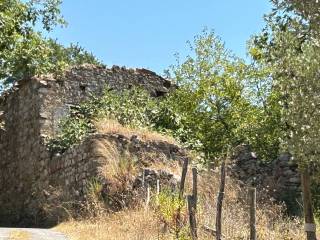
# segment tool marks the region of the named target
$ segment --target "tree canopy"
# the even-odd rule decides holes
[[[261,34],[253,39],[253,46],[251,49],[251,54],[259,63],[272,69],[273,87],[280,95],[280,103],[282,107],[282,120],[286,127],[285,133],[282,138],[284,146],[287,146],[289,151],[293,154],[295,159],[299,162],[301,167],[318,162],[319,152],[318,147],[320,140],[319,130],[320,130],[319,120],[320,114],[319,107],[320,103],[319,94],[320,90],[319,75],[320,53],[319,36],[314,34],[313,21],[318,15],[310,10],[306,1],[275,1],[278,7],[288,12],[295,11],[297,15],[279,13],[279,11],[274,12],[267,17],[267,26]],[[317,2],[314,6],[320,6]]]
[[[61,45],[55,40],[45,38],[42,33],[35,29],[41,29],[48,32],[57,26],[63,26],[67,24],[61,15],[60,8],[61,0],[31,0],[27,1],[15,0],[4,0],[0,2],[0,86],[4,87],[22,78],[40,74],[61,72],[66,66],[75,64],[86,63],[84,62],[99,64],[101,63],[91,54],[76,44],[72,44],[69,48]]]
[[[277,151],[277,128],[273,128],[272,124],[279,116],[276,111],[269,114],[272,100],[269,89],[267,85],[268,79],[268,71],[252,64],[248,64],[243,60],[234,56],[230,51],[226,49],[223,42],[212,32],[206,30],[200,35],[195,37],[194,41],[190,46],[192,53],[183,63],[178,63],[172,67],[172,74],[178,85],[179,89],[169,98],[171,102],[175,103],[174,110],[180,114],[183,125],[183,130],[179,133],[185,134],[184,138],[191,140],[190,145],[194,147],[197,142],[201,150],[210,155],[214,155],[222,153],[228,147],[236,146],[241,143],[247,143],[252,145],[263,156],[273,156]]]

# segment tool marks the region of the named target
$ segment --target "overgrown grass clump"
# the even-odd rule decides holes
[[[72,219],[57,226],[56,229],[65,233],[73,240],[83,240],[92,238],[97,240],[122,239],[154,239],[191,240],[189,229],[188,214],[185,199],[179,200],[177,192],[163,188],[157,196],[156,189],[151,189],[151,196],[154,200],[149,207],[146,208],[144,199],[134,207],[122,209],[121,211],[113,213],[106,213],[93,215],[89,218],[77,219]],[[258,201],[257,208],[257,233],[258,239],[265,240],[299,240],[304,238],[304,231],[302,225],[302,219],[298,218],[290,218],[285,215],[285,210],[282,206],[269,202]],[[250,234],[249,217],[249,211],[246,190],[230,178],[226,185],[225,198],[223,205],[223,211],[222,228],[224,239],[229,240],[238,240],[249,239]],[[204,225],[213,230],[216,216],[217,193],[219,190],[219,181],[218,176],[210,174],[199,175],[197,218],[199,240],[204,240],[215,239],[210,233],[204,230]],[[190,192],[191,184],[191,176],[188,175],[186,185],[187,186],[186,193]],[[179,211],[181,215],[180,221],[182,225],[177,225],[177,217]],[[100,187],[94,187],[94,192]]]

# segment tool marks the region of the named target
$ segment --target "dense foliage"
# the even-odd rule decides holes
[[[312,192],[313,206],[318,214],[320,209],[319,192],[319,161],[320,153],[319,149],[320,137],[320,124],[319,120],[320,116],[320,100],[319,96],[320,88],[319,76],[320,54],[320,33],[319,23],[320,1],[274,0],[275,8],[272,13],[267,16],[267,25],[261,34],[253,39],[253,47],[250,52],[260,65],[270,67],[272,76],[274,91],[278,93],[280,98],[281,112],[281,122],[285,125],[284,133],[281,137],[283,148],[292,154],[294,161],[297,162],[302,174],[302,187],[304,203],[304,209],[305,219],[307,223],[314,223],[311,204],[310,187]],[[315,239],[315,232],[308,231],[308,239]],[[311,174],[311,184],[308,180]]]
[[[108,118],[117,120],[120,123],[124,125],[129,125],[133,127],[152,127],[154,121],[153,117],[158,105],[156,103],[145,91],[138,89],[125,90],[121,92],[117,92],[111,91],[107,88],[104,92],[103,96],[97,97],[92,96],[90,100],[72,108],[68,117],[61,121],[60,125],[61,131],[57,138],[49,140],[48,145],[51,151],[58,152],[62,152],[80,141],[88,134],[96,131],[94,124],[94,122],[99,120],[101,118]]]
[[[279,114],[276,102],[276,95],[271,94],[269,84],[269,73],[267,68],[260,68],[234,56],[227,50],[221,40],[211,32],[204,30],[203,34],[195,37],[194,44],[190,44],[192,55],[187,57],[185,61],[172,67],[172,75],[180,88],[168,98],[175,112],[181,117],[186,141],[192,140],[190,146],[195,147],[194,142],[201,144],[198,149],[204,152],[211,158],[221,154],[226,151],[228,147],[233,147],[242,143],[251,144],[255,150],[259,152],[262,157],[273,157],[277,152],[279,129],[275,123],[278,122]]]
[[[73,44],[69,47],[65,47],[59,44],[55,40],[45,38],[41,33],[36,31],[36,26],[44,31],[51,31],[56,25],[65,25],[65,22],[60,13],[59,6],[62,0],[31,0],[27,1],[15,0],[2,0],[0,3],[0,90],[19,79],[30,76],[48,73],[61,73],[65,67],[69,65],[85,63],[91,63],[100,64],[91,53],[78,46]]]
[[[318,0],[309,0],[305,1],[297,0],[271,0],[271,1],[275,7],[276,12],[282,11],[296,16],[307,21],[311,28],[319,33],[320,9],[320,5]]]
[[[320,114],[319,107],[320,103],[319,94],[320,89],[319,74],[320,55],[319,36],[314,32],[315,27],[312,23],[312,17],[318,17],[318,15],[310,12],[309,5],[303,1],[278,1],[278,7],[286,12],[286,14],[276,11],[269,15],[267,19],[267,25],[264,31],[252,41],[254,46],[251,50],[253,56],[262,66],[268,66],[271,70],[273,81],[274,89],[280,96],[282,122],[285,124],[285,129],[287,134],[283,136],[283,143],[294,156],[302,168],[312,163],[316,164],[319,157],[319,152],[318,148],[320,140],[319,130],[320,130],[319,120]],[[319,10],[320,3],[313,3],[314,11]],[[293,15],[297,12],[300,15]],[[303,8],[303,4],[308,5]]]

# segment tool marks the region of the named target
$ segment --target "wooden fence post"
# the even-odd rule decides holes
[[[181,178],[179,192],[179,198],[182,199],[184,191],[185,182],[188,166],[188,161],[189,163],[188,159],[184,159],[183,165]]]
[[[159,206],[159,202],[160,188],[160,179],[157,179],[156,190],[156,206],[158,207]]]
[[[192,170],[193,183],[192,187],[193,185],[192,190],[192,197],[193,195],[195,205],[194,206],[196,210],[197,206],[197,177],[198,175],[197,168],[193,167]]]
[[[156,191],[157,195],[158,196],[160,192],[160,181],[161,180],[157,179],[157,187]]]
[[[196,221],[196,217],[195,210],[196,212],[195,205],[195,200],[192,195],[188,195],[187,198],[188,205],[189,217],[189,221],[191,234],[192,240],[196,240],[197,238],[197,230]]]
[[[145,209],[148,209],[150,202],[150,188],[149,184],[147,184],[146,189],[147,189],[146,202]]]
[[[188,195],[187,199],[188,203],[189,218],[190,228],[192,239],[192,240],[196,240],[197,238],[197,225],[196,218],[197,200],[197,170],[194,166],[194,168],[192,168],[192,175],[193,179],[192,196]]]
[[[310,180],[310,174],[308,170],[309,169],[303,169],[301,175],[301,184],[303,195],[303,204],[305,223],[305,231],[307,235],[307,240],[316,240],[316,227],[313,213],[311,196],[310,185],[311,185]]]
[[[221,240],[222,232],[222,225],[221,221],[222,217],[222,205],[224,196],[225,184],[226,173],[225,172],[225,160],[224,160],[221,167],[220,183],[220,187],[218,196],[217,200],[217,204],[216,223],[216,240]]]
[[[179,199],[179,202],[182,201],[184,193],[184,189],[185,183],[188,167],[189,160],[186,158],[183,163],[182,170],[181,178],[180,183],[178,199]],[[179,233],[182,226],[181,221],[181,207],[179,206],[177,210],[176,223],[176,238],[180,237],[179,236]]]
[[[249,188],[249,196],[250,214],[250,240],[257,240],[256,231],[256,188]]]
[[[145,169],[143,169],[142,182],[142,187],[144,190],[145,186]]]

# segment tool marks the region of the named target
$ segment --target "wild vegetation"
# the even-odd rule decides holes
[[[278,148],[278,138],[280,133],[279,121],[279,109],[274,95],[269,93],[270,89],[265,82],[267,77],[265,72],[245,63],[244,61],[233,56],[227,51],[219,38],[215,36],[213,32],[204,31],[202,35],[196,37],[192,48],[194,57],[189,57],[184,63],[173,66],[171,72],[179,88],[169,93],[166,97],[155,99],[142,90],[138,89],[125,90],[119,93],[106,89],[103,96],[99,98],[94,97],[90,100],[73,109],[70,115],[61,125],[61,135],[50,142],[50,148],[63,150],[75,143],[88,133],[94,131],[94,122],[103,117],[113,118],[122,124],[142,128],[148,128],[171,135],[186,147],[205,153],[207,162],[224,154],[228,147],[233,147],[241,143],[248,143],[266,159],[276,156]],[[254,90],[253,85],[258,85]],[[258,79],[258,76],[264,79]]]
[[[48,139],[48,146],[51,151],[62,152],[80,141],[87,135],[101,130],[112,131],[111,127],[104,127],[105,119],[111,119],[124,133],[153,131],[170,136],[182,145],[197,152],[199,156],[197,164],[204,165],[211,163],[219,165],[221,158],[226,157],[229,150],[241,143],[248,143],[267,162],[274,159],[281,150],[289,151],[302,172],[305,219],[308,224],[315,224],[311,205],[310,184],[315,213],[319,212],[319,188],[317,184],[319,161],[319,130],[320,100],[319,95],[320,31],[319,26],[320,6],[318,1],[272,0],[274,8],[270,14],[265,17],[266,25],[262,32],[248,41],[248,52],[252,58],[249,63],[233,55],[213,32],[206,30],[190,43],[191,54],[184,60],[179,59],[167,72],[177,85],[177,90],[170,92],[167,96],[156,99],[139,89],[126,90],[119,93],[108,90],[107,85],[103,96],[98,98],[94,96],[88,101],[72,109],[69,117],[62,121],[60,135],[54,139]],[[31,76],[50,73],[61,74],[66,67],[86,63],[102,64],[93,55],[77,45],[63,46],[36,30],[36,26],[40,26],[43,32],[50,31],[57,25],[66,25],[59,11],[60,0],[27,1],[13,0],[0,1],[0,90],[8,88],[19,79]],[[259,239],[302,239],[302,232],[299,227],[299,220],[290,220],[277,210],[276,205],[261,205],[259,227]],[[232,196],[228,196],[226,207],[232,214],[232,219],[227,216],[224,220],[227,234],[234,239],[245,239],[247,232],[243,227],[247,222],[243,203],[232,200]],[[163,210],[161,207],[147,213],[140,210],[128,210],[127,214],[139,218],[153,219],[152,224],[158,226],[157,221],[169,221],[164,212],[171,213],[175,210]],[[164,205],[168,205],[165,195],[160,195],[160,200]],[[199,216],[200,221],[213,216],[206,216],[202,212]],[[315,240],[315,234],[308,232],[308,239]],[[239,195],[238,190],[230,189],[229,194]],[[233,227],[239,222],[243,223],[236,231]],[[203,198],[209,197],[203,189]],[[313,178],[311,184],[309,178],[311,173]],[[202,208],[209,207],[203,202]],[[116,214],[110,218],[118,219]],[[99,227],[98,223],[90,226]]]
[[[146,207],[146,191],[134,206],[115,213],[103,211],[101,207],[105,204],[101,198],[100,187],[93,187],[89,183],[92,195],[91,201],[94,203],[95,208],[90,208],[90,216],[82,219],[72,218],[67,221],[60,224],[55,229],[63,232],[70,236],[72,240],[78,240],[87,239],[91,237],[98,240],[125,239],[191,239],[188,221],[188,213],[187,204],[184,199],[180,200],[177,193],[163,186],[159,194],[157,194],[156,189],[151,189],[151,203]],[[258,239],[267,240],[286,239],[295,240],[302,239],[304,234],[300,218],[291,218],[285,215],[285,207],[277,204],[267,199],[259,199],[257,215],[257,233]],[[249,239],[250,234],[248,205],[247,196],[247,189],[239,186],[236,182],[228,178],[225,193],[225,199],[223,207],[223,236],[227,239]],[[212,239],[213,237],[209,229],[215,229],[212,227],[216,214],[217,194],[219,187],[218,174],[209,174],[205,171],[199,173],[198,194],[199,202],[197,210],[197,219],[199,239]],[[127,180],[134,171],[128,171],[128,167],[120,167],[119,161],[112,161],[118,166],[111,171],[108,170],[106,173],[111,181],[117,182],[122,179],[124,183],[128,184]],[[186,195],[191,191],[191,176],[187,176]],[[181,171],[180,167],[176,166],[172,166],[171,171]],[[181,225],[177,223],[177,217],[180,213],[180,221]],[[105,169],[110,169],[107,164]]]

